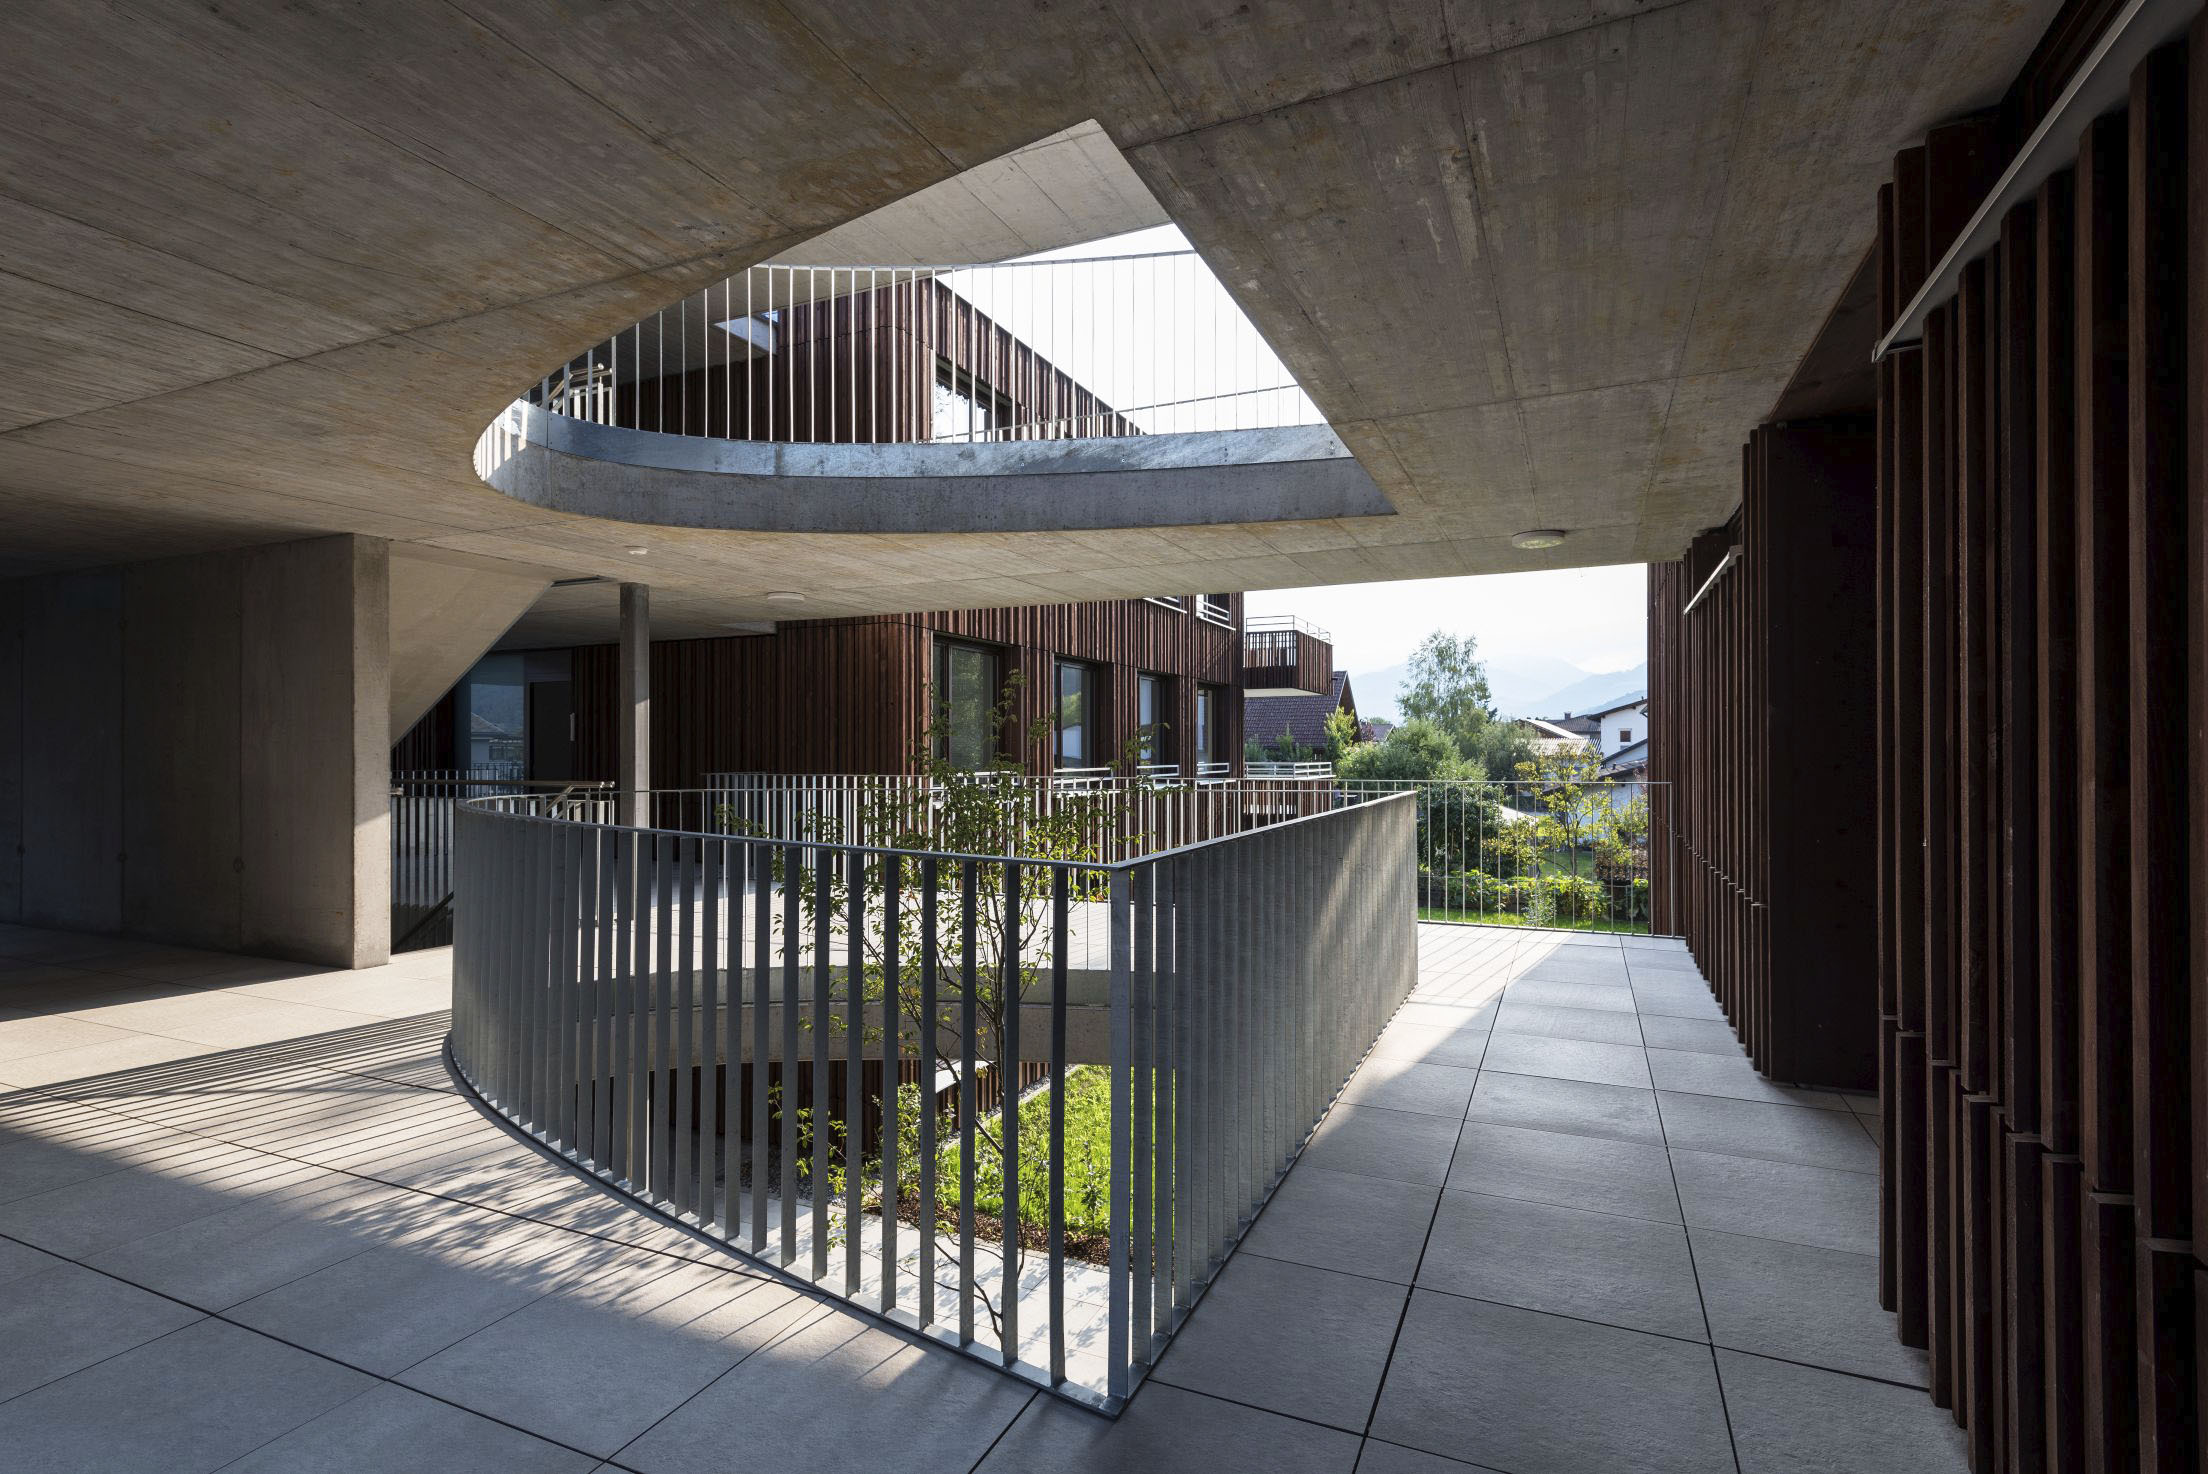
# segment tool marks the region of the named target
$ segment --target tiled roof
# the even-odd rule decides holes
[[[1324,724],[1327,716],[1342,705],[1347,681],[1346,670],[1336,670],[1332,672],[1328,694],[1273,697],[1245,696],[1244,717],[1244,734],[1247,739],[1263,743],[1274,742],[1285,728],[1299,744],[1314,748],[1322,746],[1326,739]],[[1350,701],[1350,710],[1354,712],[1353,696]]]

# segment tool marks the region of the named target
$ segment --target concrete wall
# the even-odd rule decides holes
[[[342,535],[0,584],[0,920],[135,936],[349,967],[384,961],[388,945],[387,764],[390,547],[380,540]]]

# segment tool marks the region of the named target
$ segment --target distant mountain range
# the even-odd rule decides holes
[[[1595,672],[1556,657],[1492,658],[1484,662],[1494,703],[1502,715],[1555,717],[1587,708],[1647,686],[1646,662],[1615,672]],[[1360,716],[1399,720],[1398,693],[1408,667],[1404,662],[1373,670],[1350,673],[1352,690]]]

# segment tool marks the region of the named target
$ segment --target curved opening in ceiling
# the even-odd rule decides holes
[[[526,390],[480,438],[476,470],[496,490],[547,509],[630,522],[761,531],[930,532],[1097,529],[1387,515],[1393,510],[1235,302],[1095,126],[1086,124],[954,179],[697,292],[581,352]],[[918,266],[914,247],[970,244],[973,220],[989,246],[1041,245],[1006,259]],[[1140,228],[1096,240],[1068,239],[1110,223]]]

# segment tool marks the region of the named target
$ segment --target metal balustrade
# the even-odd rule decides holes
[[[743,832],[726,788],[641,796],[654,827],[614,825],[611,795],[512,795],[467,801],[455,812],[457,930],[451,1051],[456,1070],[488,1107],[604,1184],[702,1236],[1080,1403],[1115,1413],[1154,1363],[1415,979],[1414,801],[1391,795],[1110,861],[946,853],[823,840],[796,799],[760,832]],[[791,785],[759,796],[852,792]]]
[[[1323,418],[1201,259],[1186,249],[964,265],[762,265],[708,286],[584,351],[523,395],[527,401],[556,413],[618,427],[720,439],[831,443],[931,443],[1115,437],[1322,424]]]
[[[1606,779],[1491,780],[1339,778],[1330,763],[1247,763],[1242,777],[1092,770],[1044,776],[980,773],[954,781],[985,785],[1013,812],[1038,818],[1070,811],[1092,817],[1088,855],[1110,861],[1154,848],[1196,842],[1399,792],[1414,796],[1421,913],[1430,920],[1567,927],[1638,934],[1677,935],[1675,894],[1656,885],[1657,869],[1676,863],[1670,784]],[[901,775],[715,773],[704,780],[739,824],[831,842],[857,844],[888,842],[869,827],[889,823],[908,838],[929,843],[942,802],[932,778]]]
[[[393,774],[389,795],[390,876],[390,950],[395,953],[443,946],[452,942],[452,814],[459,803],[472,798],[542,790],[555,794],[611,787],[604,783],[550,783],[523,779],[518,764],[492,764],[470,768],[409,770]]]
[[[1082,858],[1108,861],[1235,834],[1291,818],[1330,811],[1365,797],[1301,781],[1301,775],[1180,778],[1176,770],[1143,771],[1131,776],[1101,767],[1039,776],[980,772],[951,781],[988,790],[1017,824],[1059,820],[1060,840],[1082,844]],[[712,773],[704,776],[708,790],[738,828],[838,843],[931,845],[941,841],[940,822],[948,807],[945,785],[925,776],[855,774]],[[1075,833],[1064,833],[1068,820],[1079,826]]]

